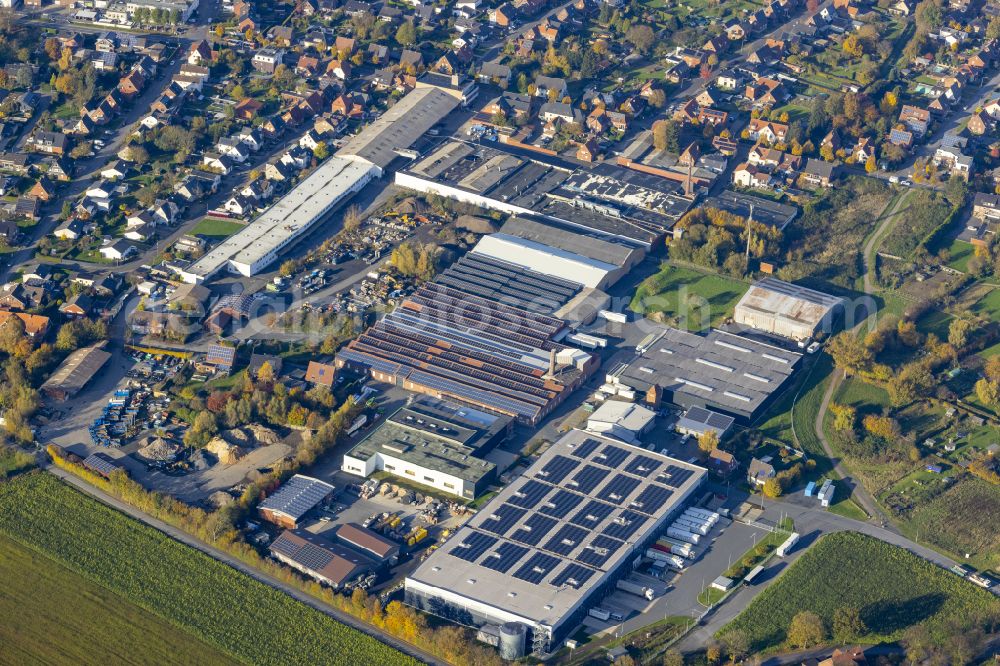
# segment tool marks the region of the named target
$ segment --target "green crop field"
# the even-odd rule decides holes
[[[666,264],[660,272],[648,278],[638,287],[630,305],[631,310],[648,315],[661,313],[667,322],[688,330],[699,331],[718,324],[733,312],[734,306],[750,286],[745,283],[718,275]]]
[[[80,577],[53,560],[4,537],[0,537],[0,578],[5,582],[0,597],[0,641],[5,647],[0,663],[41,663],[57,665],[142,664],[236,664],[235,660],[161,618],[129,602],[110,591]]]
[[[48,474],[34,472],[0,484],[0,534],[48,556],[79,575],[200,638],[204,642],[249,663],[282,665],[293,663],[324,664],[417,664],[414,660],[385,645],[204,554],[170,538],[81,493]]]
[[[868,630],[866,634],[853,637],[859,642],[868,643],[897,640],[909,626],[923,622],[932,633],[944,630],[943,623],[952,618],[971,619],[1000,609],[1000,601],[987,591],[904,550],[873,538],[849,531],[825,536],[784,573],[774,584],[759,595],[739,616],[720,631],[720,637],[735,630],[746,634],[752,652],[771,651],[784,647],[787,629],[794,615],[801,611],[811,611],[819,615],[829,627],[835,610],[842,607],[856,607]]]

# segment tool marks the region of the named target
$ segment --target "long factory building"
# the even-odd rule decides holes
[[[413,392],[457,400],[489,412],[511,416],[524,424],[535,425],[597,369],[598,358],[558,341],[569,332],[563,320],[487,298],[455,286],[457,271],[451,270],[439,281],[426,285],[336,354],[336,365],[369,374],[377,381],[397,385]]]
[[[461,102],[453,96],[436,88],[423,88],[407,94],[378,119],[363,130],[288,193],[257,218],[182,271],[179,276],[186,282],[199,284],[225,269],[248,277],[260,273],[276,260],[280,252],[294,243],[336,208],[343,204],[372,180],[381,177],[392,161],[404,154],[436,124],[445,118]]]
[[[530,646],[541,656],[556,648],[618,580],[629,574],[637,557],[655,540],[700,487],[706,476],[706,469],[592,433],[572,430],[546,450],[524,474],[504,489],[405,579],[405,602],[455,622],[471,626],[522,624],[531,632]]]

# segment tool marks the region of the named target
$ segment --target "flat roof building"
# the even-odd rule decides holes
[[[509,435],[513,421],[510,417],[492,414],[428,396],[421,396],[394,413],[343,457],[342,469],[346,472],[366,477],[377,471],[386,471],[404,480],[409,480],[471,501],[496,480],[496,465],[482,457]]]
[[[333,156],[324,162],[312,173],[260,216],[183,270],[181,276],[186,282],[197,283],[206,280],[225,268],[245,276],[255,275],[275,261],[280,251],[294,242],[337,206],[362,189],[378,173],[371,165]]]
[[[835,320],[844,308],[844,299],[811,289],[772,278],[765,278],[751,286],[735,307],[734,320],[738,323],[769,333],[800,341],[812,338],[819,330],[828,334],[832,331]]]
[[[287,481],[273,494],[260,503],[259,512],[262,518],[280,526],[290,529],[298,527],[299,521],[311,510],[331,497],[335,489],[332,485],[318,479],[300,474],[296,474]]]
[[[707,474],[705,469],[598,435],[573,429],[548,448],[523,475],[505,488],[405,579],[406,603],[464,625],[478,626],[520,622],[530,629],[533,652],[544,655],[557,648],[607,592],[613,590],[616,581],[630,573],[634,562],[697,490]]]
[[[461,103],[460,99],[435,87],[417,88],[404,96],[377,119],[350,140],[336,153],[336,157],[357,162],[375,169],[377,176],[381,177],[391,162],[400,156],[400,151],[407,151],[435,125],[443,120]]]
[[[374,563],[366,557],[350,549],[328,541],[314,534],[301,530],[286,529],[269,546],[270,553],[274,558],[330,587],[337,589],[373,568]]]
[[[681,433],[699,437],[710,431],[714,432],[721,439],[734,423],[735,419],[730,416],[718,413],[702,407],[691,407],[682,415],[675,425],[675,430]]]
[[[641,323],[651,331],[635,350],[621,354],[612,361],[605,380],[610,384],[631,389],[646,403],[656,406],[662,400],[686,408],[703,407],[729,415],[746,422],[752,419],[781,388],[794,371],[801,357],[798,353],[789,351],[735,334],[715,329],[700,335],[660,325],[645,320]]]
[[[620,273],[618,266],[534,241],[502,233],[495,233],[482,237],[472,253],[482,254],[565,280],[572,281],[591,288],[603,289],[609,286]]]
[[[661,240],[691,205],[691,200],[681,195],[677,183],[612,165],[602,164],[583,169],[558,157],[542,155],[531,155],[497,143],[488,146],[450,140],[396,174],[396,184],[421,192],[435,194],[486,208],[521,216],[535,216],[581,233],[609,237],[646,249]]]
[[[613,437],[629,443],[636,443],[652,426],[656,417],[656,412],[639,404],[617,400],[608,400],[603,403],[587,418],[587,430],[593,432]]]

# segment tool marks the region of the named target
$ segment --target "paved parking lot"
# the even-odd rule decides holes
[[[588,616],[584,624],[587,629],[595,632],[609,630],[628,632],[636,630],[656,620],[671,616],[699,616],[705,609],[698,601],[699,594],[736,561],[759,540],[767,534],[766,530],[736,522],[723,526],[727,522],[724,518],[715,529],[697,546],[698,557],[689,564],[684,572],[660,582],[642,573],[632,574],[634,580],[657,591],[659,595],[650,603],[638,596],[618,590],[607,596],[600,604],[603,609],[620,611],[625,617],[624,625],[619,628],[619,623],[600,621]]]

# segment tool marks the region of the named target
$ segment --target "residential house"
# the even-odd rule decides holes
[[[251,63],[255,70],[267,74],[273,74],[278,65],[282,63],[284,56],[284,50],[275,48],[263,48],[255,52],[251,60]]]
[[[788,129],[788,125],[780,123],[772,122],[762,118],[752,118],[747,128],[749,138],[754,141],[763,141],[770,144],[778,142],[784,142],[787,136]]]
[[[99,251],[104,258],[109,260],[120,261],[129,257],[138,252],[137,247],[128,240],[123,238],[115,241],[109,245],[102,247]]]
[[[90,316],[94,308],[94,298],[83,292],[79,292],[71,297],[59,307],[59,312],[70,318],[82,318]]]
[[[804,182],[814,187],[818,187],[829,188],[837,177],[839,172],[839,164],[812,158],[807,158],[805,165],[801,173],[801,177]]]
[[[763,166],[758,166],[746,163],[741,163],[733,170],[732,180],[733,184],[744,188],[763,189],[771,189],[775,183],[775,179],[771,170]]]
[[[568,93],[568,87],[566,81],[562,78],[539,75],[535,80],[535,95],[541,97],[556,101],[562,100]]]
[[[62,155],[68,152],[68,138],[64,133],[55,132],[37,131],[27,140],[27,146],[32,150],[43,153],[57,155]]]
[[[766,461],[753,457],[747,471],[747,480],[749,484],[756,487],[763,486],[766,481],[776,476],[776,471],[773,465]]]

